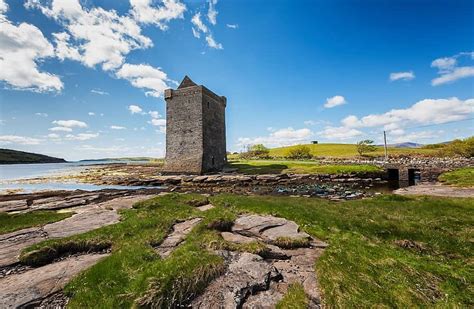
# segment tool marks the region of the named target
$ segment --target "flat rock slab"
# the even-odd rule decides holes
[[[250,215],[238,217],[232,228],[232,232],[246,236],[258,237],[264,241],[271,242],[276,240],[281,237],[297,239],[306,238],[311,238],[306,232],[300,232],[298,226],[295,222],[282,218],[270,216]]]
[[[253,238],[249,237],[234,233],[226,232],[222,232],[221,235],[225,241],[227,241],[238,244],[244,244],[251,243],[257,241]]]
[[[212,209],[215,207],[211,204],[206,204],[208,205],[205,205],[197,207],[198,210],[201,211],[206,211],[210,209]]]
[[[457,187],[440,184],[419,184],[414,186],[410,186],[405,188],[401,188],[394,191],[395,194],[404,195],[426,195],[430,196],[453,197],[474,197],[474,187],[466,187],[468,188],[461,187]]]
[[[90,254],[66,259],[62,261],[37,268],[31,270],[20,274],[9,276],[0,280],[0,308],[16,308],[27,304],[37,300],[40,300],[60,290],[76,275],[83,270],[88,268],[96,263],[107,255],[105,254]]]
[[[198,223],[202,221],[202,218],[195,218],[184,221],[177,223],[173,226],[172,231],[164,240],[159,246],[155,248],[155,249],[162,258],[165,258],[170,255],[173,250],[182,242],[183,242],[185,238]]]
[[[246,252],[242,253],[230,252],[221,252],[229,264],[226,273],[215,280],[206,288],[205,292],[194,300],[191,305],[192,308],[240,308],[245,302],[248,297],[258,291],[263,291],[268,290],[272,281],[278,281],[281,275],[276,268],[263,260],[260,256]]]
[[[136,195],[138,196],[118,198],[102,203],[91,205],[82,206],[72,209],[77,213],[70,217],[60,221],[46,225],[42,227],[30,228],[2,235],[0,235],[0,267],[7,266],[18,262],[18,257],[23,249],[44,240],[54,238],[61,238],[83,233],[108,225],[119,222],[120,217],[116,210],[126,208],[130,208],[137,202],[150,198],[150,195]]]

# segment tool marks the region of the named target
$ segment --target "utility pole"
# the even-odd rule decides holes
[[[385,157],[385,161],[388,161],[387,143],[386,136],[386,132],[385,130],[383,131],[384,137],[384,147]]]

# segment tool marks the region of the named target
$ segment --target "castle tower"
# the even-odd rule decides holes
[[[166,128],[166,154],[164,172],[173,173],[202,174],[208,172],[221,171],[226,162],[226,145],[225,118],[226,98],[215,94],[204,86],[196,84],[187,75],[176,90],[170,89],[165,90],[166,110],[167,123]]]

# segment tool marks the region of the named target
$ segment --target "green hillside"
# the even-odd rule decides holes
[[[26,152],[19,151],[8,149],[0,149],[0,164],[15,164],[38,163],[60,163],[67,162],[61,158],[57,158],[44,155]]]
[[[357,150],[355,144],[310,144],[306,145],[311,149],[311,155],[318,157],[352,157],[358,155]],[[425,155],[435,154],[436,150],[432,149],[416,148],[397,148],[389,147],[388,150],[389,155],[417,154],[427,154]],[[270,149],[270,157],[285,157],[290,149],[298,146],[290,146],[284,147]],[[377,151],[373,152],[367,155],[374,156],[384,156],[384,150],[382,146],[377,146]]]

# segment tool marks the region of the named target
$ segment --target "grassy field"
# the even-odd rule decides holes
[[[466,167],[468,168],[463,168],[450,172],[444,173],[440,175],[439,180],[447,184],[452,185],[465,187],[474,186],[474,167]]]
[[[318,157],[351,157],[358,156],[357,148],[355,144],[309,144],[305,146],[308,146],[311,150],[311,155]],[[433,155],[438,151],[434,149],[406,148],[388,148],[389,155],[401,155],[416,154]],[[290,146],[284,147],[270,149],[270,156],[278,158],[285,157],[289,150],[298,146]],[[377,151],[367,154],[370,156],[384,156],[384,151],[383,147],[377,147]]]
[[[185,295],[200,293],[208,282],[223,271],[221,258],[209,253],[208,248],[221,248],[226,245],[217,231],[207,228],[210,222],[230,222],[240,213],[246,212],[270,214],[294,220],[308,233],[330,244],[316,266],[325,302],[329,307],[349,308],[358,307],[472,307],[474,303],[473,254],[474,199],[459,199],[416,197],[384,196],[373,199],[341,202],[302,198],[284,197],[220,195],[211,198],[211,202],[217,207],[203,213],[188,205],[187,200],[203,198],[195,195],[170,194],[137,204],[134,209],[121,211],[123,219],[120,223],[62,240],[51,240],[34,246],[21,256],[22,261],[32,263],[42,255],[79,243],[111,242],[112,254],[82,274],[67,285],[66,292],[72,298],[69,307],[123,308],[135,305],[153,307],[169,307],[185,301]],[[203,216],[203,221],[188,235],[187,240],[166,259],[162,261],[151,246],[160,243],[175,220]],[[294,286],[280,304],[279,308],[293,308],[304,307],[305,297],[299,286]]]
[[[36,211],[23,214],[14,214],[0,213],[0,234],[4,234],[25,228],[44,225],[48,223],[56,222],[71,216],[73,213],[60,213],[53,211]]]
[[[250,174],[271,174],[288,173],[303,174],[307,173],[316,174],[330,174],[353,173],[376,172],[381,171],[381,169],[372,165],[322,165],[315,161],[302,161],[280,160],[234,160],[229,162],[228,166],[231,168],[237,168],[239,173]]]

